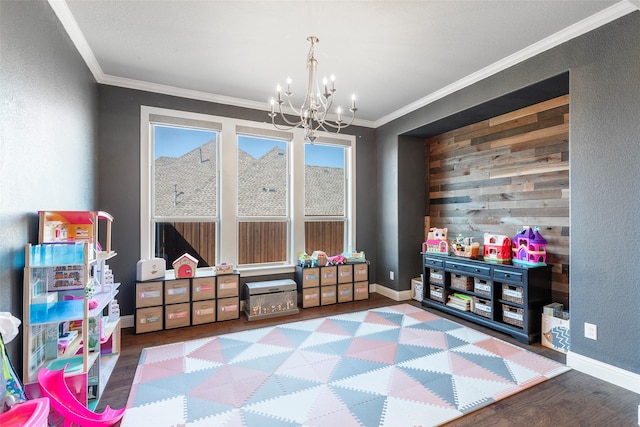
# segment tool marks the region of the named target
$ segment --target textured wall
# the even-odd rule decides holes
[[[0,2],[0,311],[8,311],[22,319],[22,282],[24,262],[24,244],[37,241],[37,210],[85,210],[94,208],[94,186],[97,97],[95,81],[48,4],[42,1],[4,1]],[[8,345],[10,358],[16,366],[21,366],[21,336]]]
[[[639,239],[638,214],[640,210],[640,189],[637,182],[640,175],[640,34],[640,11],[631,14],[510,68],[398,119],[376,130],[377,145],[385,151],[379,155],[379,183],[388,192],[380,193],[379,211],[390,216],[380,223],[379,242],[392,241],[400,236],[399,246],[412,246],[416,243],[399,230],[409,227],[420,233],[423,225],[417,217],[402,215],[411,200],[424,206],[424,197],[414,199],[402,194],[407,190],[399,184],[396,172],[398,168],[399,136],[557,75],[569,71],[571,104],[570,145],[570,182],[571,187],[570,220],[571,227],[570,246],[571,267],[570,286],[572,352],[636,373],[640,373],[637,357],[640,352],[640,340],[636,339],[640,325],[637,302],[640,298],[640,267],[634,245]],[[379,265],[386,269],[401,268],[394,251],[380,251]],[[598,324],[598,341],[587,340],[582,335],[584,321]],[[394,285],[397,289],[408,288],[408,282]],[[420,274],[416,269],[405,276]]]
[[[571,229],[570,244],[571,258],[570,287],[572,351],[619,367],[640,374],[638,359],[640,352],[640,317],[637,303],[640,299],[640,266],[636,249],[640,236],[639,218],[640,206],[640,94],[640,11],[580,38],[575,44],[576,59],[571,68],[570,180],[571,184]],[[598,341],[584,338],[584,321],[598,325]]]

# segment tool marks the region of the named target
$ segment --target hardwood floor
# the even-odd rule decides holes
[[[639,395],[582,373],[571,370],[534,387],[502,400],[445,425],[450,426],[569,426],[638,426],[638,415]],[[132,328],[122,329],[121,354],[113,373],[102,396],[97,410],[101,412],[107,403],[113,408],[119,408],[126,405],[132,381],[142,348],[239,331],[259,327],[396,304],[407,303],[420,306],[416,300],[397,302],[375,293],[368,300],[304,309],[297,315],[248,322],[243,314],[240,319],[185,328],[135,335]],[[434,313],[522,347],[551,359],[564,363],[565,355],[537,344],[525,346],[509,336],[465,321],[433,309]]]

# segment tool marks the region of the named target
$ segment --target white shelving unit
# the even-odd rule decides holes
[[[40,215],[40,245],[26,244],[25,251],[24,291],[24,351],[23,380],[29,397],[35,397],[40,395],[37,379],[38,371],[44,367],[51,369],[65,369],[65,380],[80,402],[84,402],[90,408],[95,408],[120,353],[120,321],[117,310],[113,307],[120,283],[115,283],[106,262],[117,254],[111,250],[111,225],[113,218],[104,212],[84,211],[78,212],[42,211]],[[106,243],[104,251],[98,240],[99,221],[104,219],[106,227]]]

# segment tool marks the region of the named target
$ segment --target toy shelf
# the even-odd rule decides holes
[[[529,344],[540,339],[541,329],[540,320],[543,306],[551,301],[551,268],[545,265],[531,266],[522,266],[465,258],[437,253],[423,252],[423,276],[426,282],[422,302],[423,306],[440,310],[475,323],[509,334],[521,342]],[[460,294],[471,301],[470,307],[466,310],[447,304],[449,297],[454,294]],[[512,288],[519,299],[514,299],[510,294]]]
[[[113,281],[113,275],[105,262],[117,254],[111,248],[111,225],[114,219],[109,214],[99,211],[40,211],[39,216],[39,243],[35,245],[27,244],[25,248],[24,297],[24,351],[23,378],[27,395],[31,398],[39,398],[38,374],[44,368],[51,370],[64,370],[64,378],[77,399],[86,406],[91,405],[95,406],[112,370],[120,350],[120,319],[115,298],[118,294],[120,284]],[[103,354],[109,358],[108,369],[101,369]],[[98,239],[99,230],[102,243]]]

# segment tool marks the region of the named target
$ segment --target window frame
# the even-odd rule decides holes
[[[140,259],[149,259],[154,257],[155,234],[151,215],[152,209],[153,151],[150,119],[154,114],[188,120],[198,120],[220,124],[218,140],[218,188],[216,262],[226,262],[237,266],[238,254],[237,177],[237,127],[244,127],[256,129],[264,135],[276,132],[271,124],[185,111],[148,106],[142,105],[140,112],[140,191]],[[306,217],[304,207],[305,188],[304,181],[305,166],[304,155],[304,130],[298,128],[288,131],[294,136],[288,146],[289,164],[290,211],[288,215],[289,231],[287,261],[283,263],[250,265],[237,268],[245,277],[293,272],[297,261],[298,254],[305,251],[305,222],[320,219],[316,217]],[[317,136],[322,143],[345,145],[345,158],[346,202],[345,209],[346,227],[345,234],[345,249],[356,248],[356,140],[355,136],[347,134],[332,134],[321,132]]]

